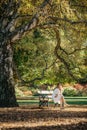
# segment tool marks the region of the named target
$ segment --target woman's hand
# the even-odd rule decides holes
[[[55,96],[55,98],[58,97],[58,94],[55,94],[54,98]]]

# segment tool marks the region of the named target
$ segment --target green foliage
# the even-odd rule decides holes
[[[78,97],[82,96],[84,96],[82,97],[87,96],[87,89],[77,90],[75,88],[71,87],[66,87],[68,88],[64,88],[64,93],[63,91],[64,96],[70,96],[71,97],[78,96]]]
[[[66,96],[77,96],[78,91],[77,93],[76,89],[75,89],[71,87],[67,87],[69,88],[65,88],[63,93],[65,97]]]
[[[46,68],[46,62],[48,65],[49,66],[52,62],[51,58],[52,60],[53,58],[49,56],[53,55],[53,54],[52,50],[53,52],[51,45],[49,48],[49,44],[47,38],[44,37],[44,33],[42,32],[40,32],[36,30],[35,31],[30,34],[32,35],[28,35],[23,38],[15,47],[14,45],[14,60],[16,63],[18,69],[20,73],[20,74],[25,81],[33,79],[37,77],[41,77],[42,75],[43,70]],[[37,39],[36,37],[37,34]],[[20,45],[21,42],[21,47]]]
[[[50,29],[49,32],[50,30],[49,34],[48,32],[44,32],[44,30],[35,29],[35,30],[31,32],[31,33],[27,35],[22,39],[21,40],[17,45],[14,45],[14,60],[16,63],[18,69],[22,78],[26,81],[32,80],[33,79],[37,77],[42,77],[43,70],[46,68],[46,63],[48,68],[49,69],[45,70],[45,71],[43,79],[39,81],[38,82],[36,79],[35,84],[42,84],[46,83],[50,84],[54,84],[58,82],[64,83],[69,82],[69,83],[75,81],[69,75],[67,71],[66,70],[66,66],[65,68],[64,64],[59,61],[56,64],[54,52],[55,47],[55,43],[54,34]],[[70,59],[68,55],[68,60],[67,57],[65,53],[60,51],[61,56],[65,58],[68,63],[70,62],[71,69],[72,69],[72,73],[77,76],[77,77],[82,78],[83,81],[86,80],[86,70],[87,70],[85,65],[84,64],[83,60],[86,59],[83,57],[87,57],[85,55],[85,53],[81,53],[82,51],[84,52],[84,50],[83,50],[79,52],[75,52],[74,54],[70,55]],[[66,48],[67,50],[70,54],[71,49],[69,48],[71,47],[75,48],[77,46],[74,44],[71,45],[70,43],[65,46],[65,42],[63,45],[63,43],[61,44],[65,50]],[[49,66],[52,64],[53,64],[50,68]],[[80,68],[80,73],[78,68],[78,67]],[[75,68],[73,68],[73,63],[74,65]],[[52,36],[50,33],[51,32]],[[47,34],[47,33],[48,33],[48,37]],[[69,61],[73,61],[71,62]],[[66,43],[66,40],[65,41]],[[54,64],[53,63],[54,61]]]

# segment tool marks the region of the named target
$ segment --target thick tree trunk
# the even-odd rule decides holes
[[[13,74],[13,65],[12,60],[13,62],[12,58],[13,60],[13,54],[12,49],[9,43],[8,45],[6,44],[2,45],[0,42],[0,107],[13,107],[18,106],[18,104],[16,100],[15,93],[14,85]]]

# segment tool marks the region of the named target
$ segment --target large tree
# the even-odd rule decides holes
[[[20,39],[22,35],[26,32],[31,30],[37,26],[39,21],[39,17],[41,12],[47,5],[49,1],[50,0],[46,1],[47,0],[43,1],[43,2],[38,9],[35,14],[34,14],[30,12],[30,14],[21,13],[23,7],[26,3],[22,2],[24,1],[16,0],[1,0],[0,3],[0,107],[7,107],[14,106],[18,106],[15,95],[14,85],[13,72],[13,58],[12,43],[13,43],[18,39]],[[25,2],[27,2],[26,0]],[[29,4],[31,4],[30,2]],[[26,11],[26,8],[25,9]]]
[[[62,31],[66,37],[69,41],[71,41],[75,42],[75,40],[79,43],[79,40],[76,40],[77,35],[79,39],[78,32],[82,38],[86,29],[87,21],[86,8],[87,3],[86,0],[83,1],[85,2],[74,0],[75,1],[69,0],[44,0],[42,3],[42,0],[38,1],[38,0],[11,0],[1,0],[0,3],[0,106],[3,107],[17,106],[18,105],[16,101],[14,86],[13,71],[13,55],[12,44],[17,40],[21,38],[26,32],[30,32],[33,29],[38,27],[44,29],[49,28],[53,28],[54,31],[56,35],[57,43],[55,50],[55,54],[58,59],[62,62],[63,62],[67,69],[70,74],[71,74],[70,68],[70,64],[66,64],[68,63],[59,55],[58,50],[63,50],[61,51],[67,55],[69,54],[64,50],[64,48],[61,48],[61,40],[60,38]],[[78,48],[76,49],[81,49],[80,43]],[[76,50],[74,50],[72,49],[73,50],[69,52],[71,53]],[[83,28],[80,32],[79,28]],[[82,44],[82,39],[80,39]],[[83,13],[82,13],[84,10],[84,16]],[[73,36],[73,39],[70,37]],[[72,35],[73,33],[74,31],[74,35]]]

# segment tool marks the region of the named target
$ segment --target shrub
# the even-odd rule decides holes
[[[64,89],[63,94],[65,96],[77,96],[77,92],[78,93],[76,89],[72,87],[68,87]]]

